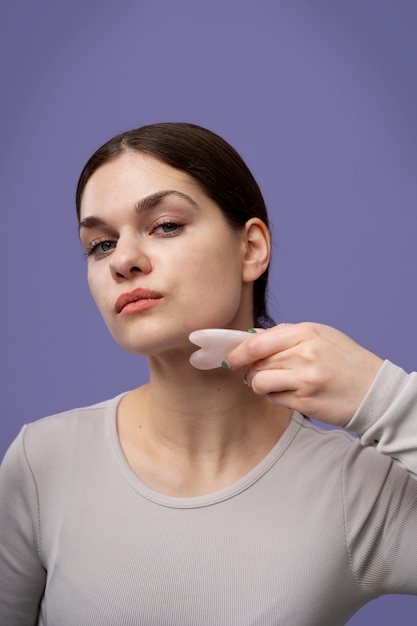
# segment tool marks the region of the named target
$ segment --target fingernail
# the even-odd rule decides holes
[[[221,367],[225,369],[230,369],[230,366],[226,360],[223,360],[221,364]]]
[[[248,331],[247,332],[251,333],[255,333],[258,331],[254,328],[250,328],[246,330]]]
[[[243,377],[243,383],[246,385],[248,385],[248,381],[246,373]]]

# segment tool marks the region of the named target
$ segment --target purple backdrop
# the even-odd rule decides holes
[[[272,217],[275,241],[272,276],[272,309],[278,321],[314,320],[337,326],[377,353],[409,369],[416,369],[417,155],[417,37],[417,4],[412,0],[374,0],[212,1],[44,0],[19,0],[3,4],[0,12],[1,114],[0,192],[3,240],[1,248],[2,313],[2,395],[5,404],[0,421],[0,458],[22,425],[42,416],[109,397],[147,380],[146,364],[115,346],[93,305],[86,286],[84,258],[77,237],[73,194],[79,171],[92,151],[116,132],[155,121],[189,121],[209,127],[225,137],[241,152],[262,186]],[[417,598],[393,596],[371,603],[351,620],[350,625],[416,624]]]

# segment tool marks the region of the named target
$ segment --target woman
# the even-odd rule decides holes
[[[80,238],[86,253],[90,290],[112,335],[125,350],[148,357],[151,382],[109,401],[40,420],[25,427],[10,448],[1,469],[0,488],[0,623],[14,625],[207,625],[343,625],[358,608],[381,593],[417,593],[417,428],[416,374],[409,374],[364,349],[335,329],[315,324],[283,324],[247,335],[248,339],[225,355],[224,366],[201,372],[188,361],[196,346],[189,341],[190,332],[206,328],[247,329],[270,326],[265,300],[270,250],[268,221],[262,196],[250,172],[235,151],[219,137],[201,127],[185,124],[156,124],[116,136],[93,155],[82,172],[77,191]],[[341,430],[318,430],[304,414],[359,433],[360,442]]]

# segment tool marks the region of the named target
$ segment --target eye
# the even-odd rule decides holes
[[[177,233],[183,226],[183,225],[173,221],[167,221],[162,223],[155,226],[152,231],[152,234],[160,235],[164,236],[171,236]]]
[[[86,251],[86,257],[94,256],[96,258],[100,258],[107,255],[108,253],[116,247],[116,241],[106,239],[102,239],[97,241],[97,240],[92,242],[89,247]]]

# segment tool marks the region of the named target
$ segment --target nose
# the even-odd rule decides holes
[[[120,236],[117,242],[115,249],[109,257],[109,265],[112,276],[116,281],[122,281],[131,278],[135,274],[140,272],[146,274],[151,271],[151,264],[148,256],[144,251],[140,241],[136,237],[128,236],[124,237]]]

